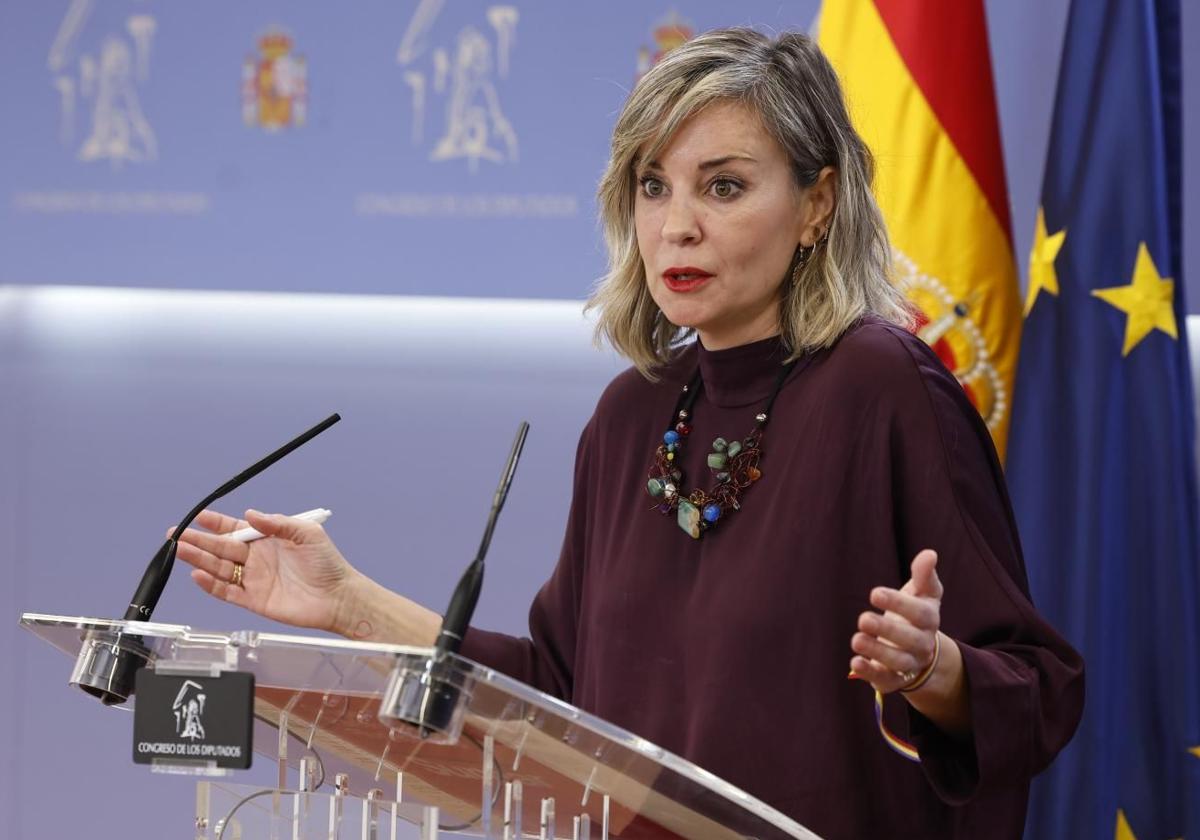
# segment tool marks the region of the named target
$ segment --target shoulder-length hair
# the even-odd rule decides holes
[[[649,378],[692,331],[670,323],[650,297],[636,235],[634,215],[639,160],[655,159],[684,121],[716,101],[734,101],[749,107],[787,153],[797,187],[810,188],[827,165],[836,171],[836,202],[826,239],[790,280],[781,283],[780,331],[792,358],[833,344],[856,320],[868,313],[911,326],[911,311],[902,294],[891,283],[890,247],[882,216],[871,191],[873,156],[851,124],[837,75],[812,39],[799,33],[784,33],[773,39],[751,29],[733,28],[707,32],[671,51],[639,81],[623,108],[613,132],[610,160],[597,192],[609,259],[609,268],[587,305],[598,310],[597,338],[607,340]]]

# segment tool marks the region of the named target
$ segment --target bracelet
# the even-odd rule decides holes
[[[899,689],[901,693],[909,693],[917,690],[923,686],[931,677],[935,670],[940,658],[940,632],[935,635],[935,648],[932,660],[927,667],[911,681],[906,685]]]

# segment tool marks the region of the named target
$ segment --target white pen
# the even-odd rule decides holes
[[[290,517],[321,524],[328,520],[333,513],[327,509],[320,508],[293,515]],[[247,527],[224,535],[228,538],[241,542],[249,542],[264,538],[264,534],[251,527]]]

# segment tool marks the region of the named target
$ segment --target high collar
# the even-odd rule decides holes
[[[710,401],[719,406],[729,408],[747,405],[766,399],[773,390],[781,368],[788,355],[779,335],[748,344],[721,350],[707,350],[699,339],[695,342],[698,362],[705,394]]]

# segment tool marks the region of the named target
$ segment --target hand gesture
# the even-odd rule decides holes
[[[870,604],[884,612],[866,611],[859,616],[858,631],[852,636],[851,647],[856,654],[851,660],[851,671],[884,694],[921,683],[936,664],[939,647],[940,605],[943,594],[943,587],[936,573],[937,556],[934,551],[926,549],[917,554],[911,565],[911,578],[898,590],[879,586],[870,593]]]
[[[319,524],[280,515],[248,510],[244,521],[206,509],[194,521],[207,531],[188,528],[178,538],[177,557],[193,566],[191,577],[200,587],[218,599],[240,606],[260,615],[292,625],[338,632],[351,583],[359,573],[347,562]],[[251,526],[267,536],[247,544],[221,536]]]

